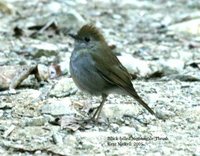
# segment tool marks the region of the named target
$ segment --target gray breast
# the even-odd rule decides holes
[[[95,95],[99,95],[109,88],[112,87],[111,84],[110,84],[100,76],[96,68],[95,69],[95,64],[91,56],[87,53],[86,53],[79,55],[75,53],[77,52],[73,52],[73,53],[70,60],[70,69],[71,75],[76,85],[82,90]]]

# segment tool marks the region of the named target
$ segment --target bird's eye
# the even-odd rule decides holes
[[[90,40],[90,38],[86,37],[83,39],[87,42],[91,41]]]

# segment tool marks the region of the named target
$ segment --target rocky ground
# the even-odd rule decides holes
[[[103,0],[90,1],[84,0],[55,0],[36,0],[32,1],[0,0],[0,107],[0,155],[19,155],[23,156],[30,155],[103,155],[187,155],[200,156],[200,150],[200,53],[200,36],[200,10],[200,2],[196,0],[170,0],[166,1],[160,0],[126,0],[122,1],[116,0],[109,1]],[[92,97],[78,90],[71,79],[69,71],[69,58],[73,49],[73,41],[67,34],[76,32],[85,23],[91,23],[97,26],[105,36],[107,41],[120,60],[133,76],[133,84],[140,95],[162,120],[156,118],[143,109],[133,98],[125,96],[110,95],[103,108],[99,123],[88,123],[84,122],[91,114],[93,107],[97,107],[101,99],[100,97]]]

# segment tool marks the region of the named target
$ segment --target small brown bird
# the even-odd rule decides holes
[[[91,119],[97,121],[103,106],[106,99],[109,94],[116,93],[124,95],[128,95],[132,97],[136,100],[145,108],[152,114],[155,114],[151,108],[141,99],[135,90],[131,82],[131,77],[127,70],[120,62],[116,56],[115,56],[102,35],[97,28],[92,25],[84,25],[78,32],[75,36],[71,34],[69,35],[75,39],[75,45],[70,60],[70,69],[71,75],[74,81],[78,88],[90,94],[95,95],[102,95],[102,100],[99,106]]]

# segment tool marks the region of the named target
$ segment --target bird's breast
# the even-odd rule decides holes
[[[95,64],[91,56],[91,54],[87,53],[77,54],[79,53],[73,53],[70,59],[70,72],[73,79],[76,85],[82,90],[87,92],[91,94],[99,95],[102,94],[105,89],[109,84],[101,77],[97,71]]]

